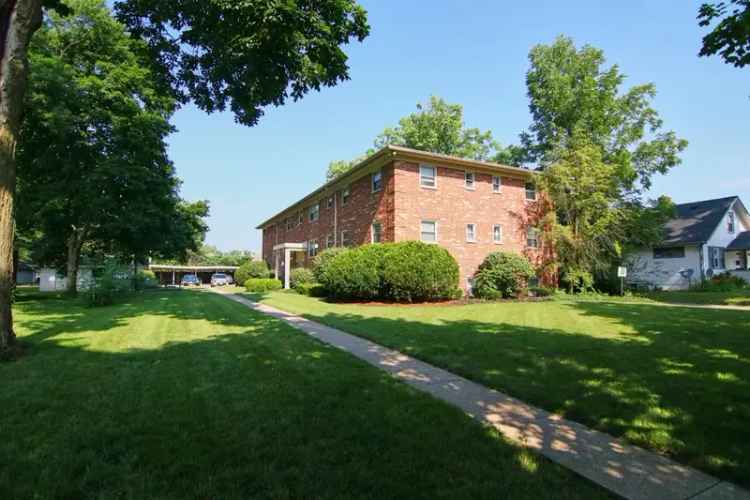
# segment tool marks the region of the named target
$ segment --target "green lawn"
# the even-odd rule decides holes
[[[589,482],[524,449],[515,447],[453,408],[411,388],[339,350],[324,345],[283,324],[209,292],[191,291],[146,292],[113,307],[88,309],[58,296],[22,293],[15,307],[18,334],[29,350],[20,361],[0,364],[0,431],[0,498],[134,498],[138,499],[235,498],[599,498],[607,496]]]
[[[686,291],[674,291],[652,292],[645,296],[651,299],[660,302],[683,304],[727,305],[750,306],[750,289],[745,289],[732,292],[708,292]]]
[[[663,305],[578,301],[483,303],[468,305],[380,305],[333,304],[291,293],[275,292],[255,299],[339,328],[405,352],[542,407],[659,452],[723,478],[750,487],[750,312],[669,307]]]

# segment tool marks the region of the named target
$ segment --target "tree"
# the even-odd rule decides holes
[[[707,27],[718,20],[711,32],[704,36],[699,56],[712,56],[718,53],[726,62],[740,68],[750,64],[750,0],[730,0],[716,3],[705,3],[700,6],[698,17],[700,27]],[[734,5],[730,12],[730,5]]]
[[[283,2],[268,0],[185,0],[178,2],[164,2],[160,0],[123,0],[116,3],[118,13],[134,35],[147,40],[152,70],[158,71],[162,88],[183,103],[191,100],[207,112],[231,109],[240,123],[253,125],[262,114],[262,107],[269,105],[282,105],[290,96],[296,100],[312,89],[335,85],[348,77],[347,57],[340,47],[355,38],[361,41],[369,34],[366,13],[354,0],[302,0]],[[65,8],[59,0],[0,0],[0,109],[0,350],[7,349],[14,340],[11,306],[15,190],[16,186],[15,149],[21,121],[27,76],[27,49],[32,36],[41,25],[43,8]]]
[[[681,162],[679,155],[687,146],[687,141],[678,138],[674,132],[662,130],[663,122],[658,113],[650,104],[657,91],[653,84],[642,84],[620,92],[625,78],[616,64],[606,69],[604,55],[601,50],[587,45],[577,50],[571,38],[560,36],[550,45],[538,45],[532,48],[529,57],[531,65],[526,77],[532,122],[528,131],[520,135],[526,158],[543,166],[556,162],[559,153],[577,137],[586,137],[591,144],[601,149],[603,162],[614,166],[620,189],[635,197],[651,186],[651,177],[657,173],[663,174]]]

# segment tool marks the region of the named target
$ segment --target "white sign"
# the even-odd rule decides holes
[[[622,278],[627,277],[627,268],[623,266],[619,266],[617,270],[617,277],[621,277]]]

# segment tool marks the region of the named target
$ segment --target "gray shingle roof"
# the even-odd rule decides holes
[[[750,231],[746,231],[739,233],[737,237],[727,246],[727,250],[743,250],[750,249]]]
[[[701,243],[708,241],[714,231],[731,205],[739,197],[733,196],[724,198],[676,205],[677,216],[665,224],[665,237],[661,245],[668,246]]]

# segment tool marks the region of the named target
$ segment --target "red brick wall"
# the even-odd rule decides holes
[[[500,195],[492,191],[492,175],[474,171],[475,175],[474,190],[465,189],[464,171],[437,165],[437,187],[433,189],[419,186],[419,164],[397,160],[395,164],[395,241],[420,240],[420,224],[422,220],[434,220],[438,222],[438,244],[447,249],[457,260],[460,268],[460,286],[467,289],[467,278],[472,276],[487,254],[496,251],[510,251],[525,254],[533,260],[537,259],[537,252],[526,247],[527,214],[530,202],[525,199],[525,178],[502,175],[502,187]],[[493,242],[492,234],[493,224],[502,224],[503,242],[499,244]],[[476,243],[466,242],[466,226],[469,222],[476,225]]]

